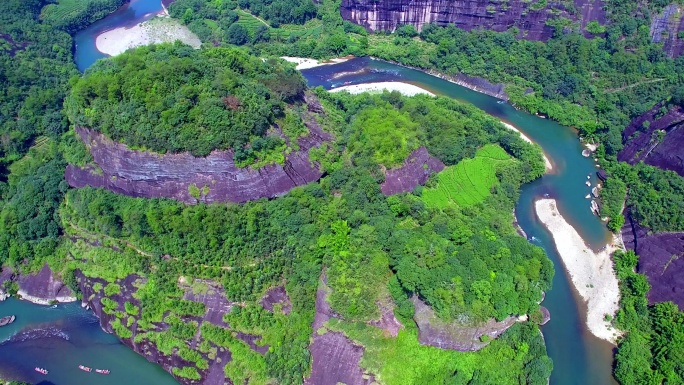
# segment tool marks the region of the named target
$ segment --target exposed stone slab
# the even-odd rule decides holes
[[[641,226],[633,220],[627,211],[626,215],[627,219],[625,226],[621,229],[625,247],[633,250],[639,255],[638,272],[647,276],[651,289],[647,295],[650,304],[660,302],[671,301],[677,304],[680,309],[684,309],[684,283],[681,278],[684,271],[684,232],[652,234],[649,229]]]
[[[473,326],[460,324],[456,322],[451,323],[447,323],[439,319],[431,308],[416,296],[412,298],[416,310],[414,318],[419,329],[419,342],[424,345],[434,346],[439,348],[466,352],[479,350],[488,345],[490,341],[494,339],[500,335],[513,325],[517,321],[517,317],[509,317],[498,323],[493,319],[481,324]],[[481,337],[487,335],[489,339],[482,341]]]
[[[368,385],[373,383],[373,376],[364,375],[358,364],[363,354],[363,347],[355,345],[345,336],[341,333],[335,332],[328,332],[323,335],[315,336],[313,342],[309,348],[313,357],[311,376],[304,381],[305,385],[336,385],[341,383],[348,385]]]
[[[677,106],[672,108],[662,116],[660,112],[661,104],[657,104],[652,109],[633,120],[623,133],[624,148],[618,153],[618,160],[634,164],[643,161],[648,164],[664,169],[672,170],[684,177],[684,108]],[[659,131],[665,131],[662,141],[658,141]]]
[[[359,365],[364,349],[354,343],[342,333],[336,332],[327,332],[319,335],[318,330],[331,318],[336,318],[336,314],[331,309],[326,299],[329,289],[326,284],[326,278],[324,273],[317,292],[315,319],[313,325],[313,341],[309,347],[312,357],[312,366],[311,375],[303,381],[305,385],[336,385],[342,383],[348,385],[371,385],[374,381],[374,377],[365,374]]]
[[[273,288],[269,289],[266,294],[262,297],[261,302],[262,307],[270,312],[274,312],[274,305],[279,304],[281,305],[281,309],[284,314],[289,315],[292,306],[288,295],[284,286],[280,286]]]
[[[17,294],[24,299],[34,303],[46,305],[54,301],[61,302],[73,302],[77,300],[74,294],[66,285],[54,277],[52,270],[46,263],[37,274],[22,276],[18,278],[19,289]]]
[[[440,160],[430,155],[425,147],[420,147],[412,152],[401,167],[386,171],[385,181],[381,185],[381,191],[386,195],[392,195],[405,192],[410,192],[414,190],[416,186],[424,184],[432,173],[441,171],[446,167]]]
[[[651,41],[655,43],[663,43],[663,48],[667,55],[671,57],[678,57],[684,50],[684,40],[678,37],[678,33],[684,31],[684,7],[674,3],[665,7],[661,13],[652,17],[650,29]]]
[[[67,166],[65,177],[71,186],[77,188],[89,186],[106,188],[113,192],[134,197],[157,198],[170,198],[190,204],[198,203],[197,199],[190,195],[189,188],[193,184],[200,189],[206,186],[208,192],[200,197],[200,202],[228,202],[241,203],[262,198],[272,198],[284,195],[293,188],[316,181],[323,175],[317,164],[311,162],[308,154],[309,150],[331,140],[332,136],[321,129],[312,113],[307,113],[304,120],[310,134],[297,139],[299,150],[286,155],[284,164],[270,164],[257,169],[249,167],[238,168],[233,159],[233,151],[214,151],[206,157],[199,158],[187,153],[161,155],[153,152],[131,150],[128,146],[114,141],[94,130],[77,126],[76,131],[89,149],[98,168],[92,166],[83,168],[72,165]],[[306,95],[309,108],[317,110],[320,106],[314,96]]]

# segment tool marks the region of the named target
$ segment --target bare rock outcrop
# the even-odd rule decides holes
[[[467,31],[480,28],[502,32],[514,27],[519,29],[519,37],[531,40],[546,40],[553,36],[554,27],[547,25],[547,21],[560,17],[564,17],[579,22],[582,32],[589,21],[597,21],[603,25],[607,21],[601,0],[574,0],[573,9],[558,1],[551,1],[539,10],[538,2],[519,0],[496,2],[484,0],[461,0],[455,1],[433,0],[342,0],[341,13],[344,19],[357,23],[372,31],[394,31],[399,25],[412,24],[419,32],[425,24],[434,23],[441,25],[452,24]]]
[[[108,282],[99,278],[88,277],[78,271],[76,272],[83,298],[83,304],[88,306],[98,317],[103,330],[109,333],[115,333],[111,323],[117,319],[116,312],[125,312],[124,304],[128,302],[135,306],[141,307],[140,301],[133,296],[139,286],[145,283],[146,278],[136,275],[130,275],[114,282],[120,287],[120,292],[106,297],[117,303],[117,308],[112,311],[106,311],[101,299],[105,296],[103,288],[107,286]],[[223,290],[211,281],[207,281],[210,285],[207,290],[198,290],[194,292],[191,286],[180,285],[185,291],[184,298],[205,304],[206,308],[205,315],[200,317],[190,316],[180,317],[186,322],[197,322],[198,325],[205,321],[220,326],[227,326],[223,321],[221,312],[230,307],[230,303],[223,295]],[[139,339],[135,337],[148,330],[138,330],[138,323],[133,323],[129,329],[133,335],[129,338],[118,337],[127,346],[151,362],[158,364],[169,373],[173,374],[173,368],[189,366],[196,367],[196,363],[185,360],[175,353],[168,355],[160,351],[155,343],[145,338]],[[197,369],[202,378],[199,382],[173,375],[181,384],[186,385],[201,383],[223,385],[232,385],[231,381],[225,377],[224,367],[232,358],[231,352],[227,349],[210,344],[216,349],[216,356],[212,358],[205,354],[201,354],[210,365],[207,369]],[[154,330],[159,331],[165,330],[170,326],[163,321],[152,325]],[[201,337],[198,332],[192,341],[186,341],[191,348],[196,348]],[[201,284],[206,281],[194,282],[194,284]]]
[[[73,165],[68,165],[64,175],[70,186],[78,188],[86,186],[103,187],[120,194],[136,197],[155,198],[170,198],[190,204],[201,202],[228,202],[241,203],[262,198],[272,198],[284,195],[293,188],[316,181],[323,175],[320,167],[309,159],[309,150],[331,140],[332,136],[318,125],[313,114],[309,113],[304,120],[309,131],[308,135],[297,139],[299,150],[287,154],[283,165],[271,164],[255,169],[250,167],[238,168],[233,159],[233,151],[214,151],[206,157],[199,158],[187,153],[161,155],[153,152],[132,150],[123,144],[115,142],[94,130],[77,126],[76,131],[89,149],[97,166],[81,168]],[[321,105],[310,94],[307,98],[308,105],[315,110]],[[200,196],[192,196],[189,189],[194,185],[201,191]]]
[[[262,297],[261,302],[262,307],[268,311],[274,312],[274,305],[278,304],[281,306],[281,310],[284,314],[289,315],[292,307],[290,299],[288,295],[284,286],[278,286],[268,290],[266,294]]]
[[[17,294],[23,299],[27,300],[34,303],[46,305],[55,302],[72,302],[76,301],[76,297],[71,289],[58,279],[54,275],[47,262],[38,273],[27,275],[15,275],[12,270],[8,268],[3,270],[2,274],[0,274],[0,287],[6,280],[16,280],[19,287]]]
[[[542,319],[540,323],[538,324],[542,326],[546,324],[551,320],[551,316],[550,312],[546,307],[542,306],[540,308]]]
[[[684,232],[666,233],[658,233],[654,234],[647,228],[640,226],[631,216],[628,209],[625,216],[627,220],[622,229],[622,237],[626,248],[633,250],[639,255],[638,272],[647,276],[651,289],[647,296],[650,304],[667,301],[675,302],[680,309],[684,309],[684,283],[680,280],[684,270]]]
[[[511,316],[499,322],[492,319],[483,324],[475,326],[464,325],[457,323],[447,323],[439,319],[431,308],[416,296],[412,298],[416,310],[414,317],[419,330],[419,342],[424,345],[434,346],[443,349],[455,350],[464,352],[471,351],[476,351],[488,345],[490,341],[496,338],[517,322],[517,318]]]
[[[664,169],[676,171],[679,175],[684,176],[684,108],[677,106],[672,108],[666,113],[662,114],[660,110],[662,106],[658,104],[650,110],[633,120],[623,133],[624,148],[618,153],[618,160],[634,164],[643,161],[648,164]]]
[[[385,180],[381,185],[381,190],[384,195],[392,195],[405,192],[411,192],[416,186],[424,184],[432,173],[442,171],[445,166],[440,160],[430,155],[425,147],[420,147],[412,152],[401,167],[388,170],[385,176]]]
[[[374,377],[364,373],[359,364],[364,351],[363,347],[355,344],[342,333],[329,331],[319,334],[319,329],[331,318],[336,316],[326,299],[328,291],[324,274],[318,288],[316,300],[316,311],[313,325],[313,340],[309,347],[313,359],[311,375],[304,380],[305,385],[336,385],[340,383],[348,385],[371,385],[374,381]]]
[[[652,17],[650,29],[651,41],[655,43],[663,43],[663,48],[667,55],[671,57],[678,57],[684,50],[684,39],[681,39],[678,34],[684,31],[684,6],[674,3],[665,7],[661,13]]]
[[[405,326],[397,319],[394,313],[395,305],[389,298],[388,300],[378,304],[379,309],[381,314],[379,319],[368,322],[369,325],[377,327],[385,331],[387,336],[396,337],[401,329]]]

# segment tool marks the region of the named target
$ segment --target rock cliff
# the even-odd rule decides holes
[[[659,104],[649,111],[633,120],[623,132],[623,138],[624,148],[618,153],[618,160],[634,164],[643,161],[648,164],[664,169],[672,170],[684,176],[684,108],[677,106],[671,108],[664,113],[660,112],[663,105]]]
[[[684,232],[672,233],[653,233],[647,228],[640,226],[631,216],[628,209],[625,213],[626,223],[622,230],[622,236],[626,248],[633,250],[639,255],[638,272],[647,276],[651,289],[647,296],[650,303],[669,301],[676,303],[680,309],[684,309],[684,286],[681,282],[681,276],[684,271]]]
[[[257,169],[249,167],[239,168],[234,164],[232,151],[214,151],[206,157],[198,158],[186,153],[161,155],[153,152],[132,150],[123,144],[116,142],[93,130],[77,126],[76,131],[89,149],[97,166],[80,167],[69,165],[64,174],[70,186],[78,188],[86,186],[103,187],[117,193],[135,197],[156,198],[170,198],[190,204],[200,202],[227,202],[242,203],[247,201],[284,195],[293,188],[318,180],[323,174],[317,165],[309,160],[309,150],[331,140],[332,136],[321,129],[315,118],[315,110],[320,106],[313,95],[307,95],[309,111],[304,120],[310,134],[297,139],[299,150],[286,154],[284,164],[270,164]],[[194,185],[203,191],[198,199],[192,196],[189,188]]]
[[[341,13],[344,19],[357,23],[372,31],[393,31],[399,25],[410,24],[420,31],[425,24],[434,23],[441,25],[452,24],[464,30],[470,30],[481,28],[502,32],[514,27],[519,29],[521,38],[533,40],[546,40],[554,34],[554,27],[546,24],[548,20],[564,17],[579,23],[582,32],[589,21],[595,20],[604,25],[607,20],[601,0],[575,0],[571,5],[566,2],[537,0],[538,1],[512,0],[499,1],[483,0],[342,0]]]
[[[352,385],[370,385],[374,383],[374,377],[363,372],[359,365],[365,348],[356,344],[340,332],[327,331],[323,333],[318,332],[329,319],[339,317],[331,308],[327,300],[327,295],[330,290],[328,286],[325,274],[323,274],[317,291],[315,319],[312,326],[313,330],[312,341],[309,347],[312,357],[312,367],[310,376],[304,380],[304,385],[335,385],[341,383]]]
[[[381,191],[386,195],[392,195],[405,192],[411,192],[416,186],[424,184],[432,172],[439,172],[443,170],[445,166],[440,160],[430,155],[425,147],[422,147],[412,152],[401,167],[388,170],[385,176],[385,180],[381,185]]]
[[[414,320],[415,320],[419,330],[419,342],[424,345],[434,346],[439,348],[466,352],[479,350],[483,348],[513,325],[517,321],[516,317],[511,316],[499,322],[492,319],[483,324],[472,326],[462,325],[455,322],[451,323],[446,323],[438,318],[432,309],[417,297],[413,296],[413,301],[415,308]]]
[[[37,274],[26,275],[16,274],[11,268],[7,267],[0,271],[0,298],[4,298],[7,293],[4,293],[2,287],[5,281],[16,281],[18,285],[18,296],[31,302],[46,305],[55,302],[72,302],[77,300],[72,290],[63,283],[54,277],[52,270],[46,263]]]
[[[663,43],[663,48],[669,57],[678,57],[684,50],[684,38],[679,38],[679,33],[684,33],[684,6],[676,4],[669,4],[660,14],[652,16],[650,32],[652,42],[657,43]]]

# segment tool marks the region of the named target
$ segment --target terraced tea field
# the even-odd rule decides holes
[[[487,145],[478,150],[474,158],[464,160],[453,166],[448,167],[438,174],[438,185],[433,188],[423,188],[422,199],[429,208],[441,208],[453,204],[464,207],[474,205],[483,201],[490,195],[491,188],[497,184],[496,171],[498,166],[505,162],[514,162],[513,158],[497,145]]]

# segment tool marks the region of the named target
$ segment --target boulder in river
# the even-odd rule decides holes
[[[15,316],[13,315],[9,316],[7,316],[0,318],[0,327],[5,326],[10,324],[15,321]]]

